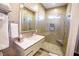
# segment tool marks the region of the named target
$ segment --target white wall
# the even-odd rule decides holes
[[[67,47],[66,54],[68,56],[73,56],[74,51],[75,47],[76,40],[78,28],[79,20],[79,11],[78,13],[79,9],[79,4],[72,4],[71,10],[71,14],[70,27],[69,35]]]

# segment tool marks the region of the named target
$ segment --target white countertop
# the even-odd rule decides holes
[[[44,37],[45,36],[37,35],[33,35],[32,37],[28,38],[24,38],[22,42],[18,42],[17,40],[14,41],[15,43],[16,44],[24,50],[31,46],[37,42],[43,39]]]

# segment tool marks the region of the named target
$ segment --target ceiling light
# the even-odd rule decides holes
[[[62,17],[55,15],[52,15],[48,16],[48,19],[60,19]]]
[[[54,12],[58,12],[59,10],[58,9],[54,9]]]
[[[20,4],[20,8],[23,8],[25,6],[22,4]]]
[[[52,5],[56,5],[58,3],[52,3]]]
[[[35,4],[33,8],[36,12],[38,9],[37,4],[36,6]]]

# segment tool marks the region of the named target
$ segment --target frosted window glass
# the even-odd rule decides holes
[[[52,15],[48,16],[48,19],[58,19],[62,18],[58,15]]]

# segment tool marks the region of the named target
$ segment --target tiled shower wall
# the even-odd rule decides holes
[[[47,29],[48,29],[47,25],[48,27],[48,23],[50,19],[47,17],[50,15],[56,15],[57,14],[61,16],[61,18],[59,19],[56,20],[59,20],[57,24],[54,24],[57,26],[54,31],[51,31],[50,35],[48,37],[47,41],[49,41],[51,43],[55,43],[57,39],[58,40],[64,40],[63,36],[64,38],[64,23],[66,11],[66,6],[62,6],[62,7],[52,9],[48,9],[46,12],[46,25]],[[54,22],[53,21],[57,19],[51,19],[53,20],[50,22]]]

